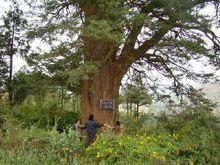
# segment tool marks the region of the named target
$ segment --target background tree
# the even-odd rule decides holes
[[[134,73],[134,76],[130,83],[125,83],[123,87],[122,88],[122,99],[124,104],[126,104],[127,114],[129,114],[133,112],[134,116],[138,118],[139,114],[139,107],[144,105],[146,106],[151,104],[152,103],[152,99],[146,86],[143,82],[142,78],[140,74]],[[144,108],[147,109],[147,107]]]
[[[6,63],[4,59],[1,59],[0,62],[0,69],[1,67],[0,72],[0,88],[2,89],[3,88],[3,84],[5,84],[7,69],[8,71]]]
[[[39,72],[44,72],[44,74],[43,74],[46,78],[50,85],[50,87],[52,87],[57,90],[57,91],[59,95],[59,102],[61,106],[61,109],[64,105],[64,100],[65,96],[71,94],[73,99],[73,104],[75,104],[76,109],[80,109],[79,103],[79,87],[78,89],[79,81],[82,79],[83,73],[80,72],[76,70],[74,76],[70,76],[70,74],[73,70],[73,68],[78,68],[82,60],[81,57],[80,50],[76,52],[72,50],[67,47],[66,43],[63,43],[57,47],[52,45],[51,46],[47,45],[51,49],[50,52],[43,53],[45,54],[43,55],[47,57],[43,59],[38,58],[39,54],[35,52],[33,52],[30,56],[26,58],[27,63],[31,66],[36,66],[33,68],[36,72],[41,73]],[[40,59],[41,63],[39,64]],[[74,81],[69,81],[72,80]]]
[[[19,4],[14,0],[11,3],[10,10],[6,11],[5,15],[1,18],[3,22],[3,26],[0,26],[1,36],[1,42],[0,46],[1,54],[1,60],[2,58],[1,65],[3,66],[2,71],[4,72],[0,73],[4,75],[4,80],[6,77],[7,81],[6,80],[5,83],[9,96],[10,105],[12,106],[13,104],[13,89],[12,85],[13,81],[13,57],[16,56],[21,56],[27,53],[27,52],[29,48],[28,41],[25,36],[24,29],[26,25],[27,21],[26,20],[23,16],[23,11],[19,9]]]
[[[1,39],[0,44],[0,49],[1,47],[0,52],[0,89],[3,89],[3,85],[4,85],[7,78],[6,73],[7,75],[8,67],[6,60],[3,55],[2,49],[4,41],[3,43],[2,38],[3,40],[2,32],[2,28],[0,28],[0,41]]]
[[[31,96],[36,98],[38,100],[45,100],[45,97],[54,97],[54,102],[56,101],[57,102],[57,106],[61,111],[66,109],[66,106],[69,106],[69,103],[72,102],[71,108],[68,108],[72,110],[72,111],[79,112],[81,108],[80,108],[78,95],[75,95],[71,92],[66,90],[65,86],[61,86],[54,83],[54,79],[52,79],[47,75],[38,71],[29,71],[25,69],[20,69],[14,76],[13,80],[14,98],[14,103],[16,104],[20,104],[24,101],[25,101],[27,97],[31,95]]]
[[[14,76],[13,80],[14,98],[14,103],[17,104],[21,103],[25,100],[28,95],[32,95],[37,97],[38,98],[44,98],[47,93],[52,93],[56,92],[56,91],[55,87],[51,85],[50,81],[47,76],[40,72],[35,71],[19,70]]]
[[[49,0],[51,1],[38,1],[37,5],[40,5],[40,10],[34,10],[35,14],[39,14],[34,29],[30,34],[33,38],[40,38],[45,42],[53,44],[56,49],[62,46],[71,51],[64,56],[54,56],[50,53],[46,53],[36,57],[35,61],[40,67],[45,60],[51,58],[54,60],[75,57],[78,52],[80,52],[81,58],[78,67],[71,67],[65,74],[67,81],[73,86],[78,86],[80,90],[84,120],[90,112],[95,114],[97,120],[101,122],[111,122],[116,116],[120,85],[123,77],[131,66],[139,65],[139,69],[150,71],[171,80],[168,89],[180,96],[186,94],[190,88],[190,84],[182,83],[184,79],[201,80],[206,80],[214,75],[205,73],[195,72],[192,67],[190,61],[195,60],[201,62],[201,58],[207,64],[219,68],[219,46],[220,42],[219,38],[212,29],[213,25],[218,22],[219,10],[219,0],[173,0],[169,1],[161,0],[148,1],[136,0],[132,1],[128,0],[96,0],[80,1],[76,0],[70,1],[69,0],[61,1]],[[99,101],[104,98],[115,100],[116,108],[114,111],[105,111],[100,109]],[[201,12],[207,6],[212,7],[215,16],[202,15]],[[145,74],[150,82],[149,85],[159,86],[156,81],[155,74]],[[37,9],[32,1],[30,6]]]

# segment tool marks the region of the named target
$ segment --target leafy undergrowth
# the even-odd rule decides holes
[[[187,141],[190,139],[186,139],[184,135],[163,133],[156,135],[148,135],[144,134],[136,135],[128,135],[123,133],[119,136],[115,136],[110,134],[102,134],[99,136],[94,144],[86,149],[86,160],[89,162],[95,162],[103,164],[147,164],[176,164],[180,163],[197,164],[206,164],[209,162],[214,162],[218,160],[212,160],[214,157],[214,147],[209,144],[213,144],[213,136],[207,136],[205,144],[202,138],[201,141]]]
[[[54,165],[52,164],[69,165],[101,164],[105,165],[116,164],[127,164],[131,165],[136,164],[147,164],[151,165],[158,164],[216,164],[220,164],[219,135],[219,123],[213,120],[211,115],[206,112],[198,111],[198,113],[187,111],[187,113],[172,117],[166,118],[159,118],[155,117],[153,121],[158,123],[151,128],[146,128],[146,121],[153,118],[153,116],[138,120],[127,119],[126,121],[122,121],[122,133],[117,136],[110,131],[103,132],[99,133],[95,142],[87,148],[84,147],[84,143],[78,136],[72,128],[69,129],[65,132],[60,133],[54,129],[40,129],[33,126],[29,127],[23,127],[16,122],[5,118],[0,134],[0,164],[36,165],[41,164]]]
[[[16,164],[21,165],[19,164],[25,165],[54,164],[76,164],[78,155],[83,152],[84,148],[84,144],[80,140],[78,136],[73,129],[69,129],[68,132],[59,133],[58,131],[54,130],[50,130],[50,131],[33,127],[29,129],[22,129],[21,127],[9,124],[8,124],[6,130],[1,137],[0,156],[0,164]]]
[[[105,164],[176,164],[217,164],[218,160],[215,156],[217,152],[214,147],[214,136],[208,132],[203,132],[206,130],[200,130],[204,133],[197,136],[195,133],[193,137],[188,136],[189,131],[185,134],[173,133],[167,133],[147,134],[143,132],[135,135],[133,134],[122,133],[118,136],[116,136],[112,133],[100,133],[97,137],[96,141],[89,147],[85,149],[83,144],[72,128],[67,132],[60,133],[53,130],[49,131],[40,129],[33,127],[30,129],[22,129],[17,126],[10,126],[4,136],[1,134],[2,141],[0,149],[0,164],[21,164],[25,165],[32,164]]]

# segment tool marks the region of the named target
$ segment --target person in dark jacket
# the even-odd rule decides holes
[[[99,123],[94,120],[94,114],[90,114],[88,119],[85,124],[85,126],[87,134],[87,139],[86,146],[88,146],[92,143],[93,143],[97,132],[100,127],[102,127],[102,124]]]

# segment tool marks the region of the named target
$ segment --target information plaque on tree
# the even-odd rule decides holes
[[[113,110],[114,108],[114,100],[110,99],[101,99],[100,102],[100,109],[105,110]]]

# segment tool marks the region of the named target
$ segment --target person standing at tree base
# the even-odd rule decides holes
[[[100,128],[104,125],[102,124],[101,124],[95,121],[94,118],[94,114],[90,114],[88,119],[85,124],[86,131],[87,135],[86,146],[87,147],[93,143],[95,139],[96,134],[99,128]]]
[[[113,130],[115,134],[115,135],[119,135],[121,132],[121,130],[120,123],[121,125],[120,121],[116,121],[115,126],[114,124]]]
[[[81,141],[82,139],[82,129],[86,128],[85,127],[85,126],[81,124],[81,120],[80,119],[76,121],[78,122],[75,123],[75,130],[80,139]]]

